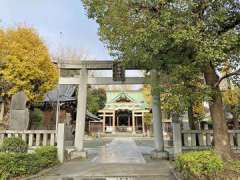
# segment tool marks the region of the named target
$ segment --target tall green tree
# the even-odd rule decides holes
[[[89,111],[94,114],[98,114],[97,113],[99,110],[104,108],[106,101],[106,94],[105,90],[101,88],[95,89],[93,89],[89,88],[87,98],[87,107],[88,111]]]
[[[214,128],[214,149],[222,159],[231,159],[231,154],[228,134],[223,109],[222,97],[219,86],[220,82],[225,78],[233,77],[236,83],[240,70],[236,69],[239,67],[239,40],[240,2],[237,0],[223,0],[219,1],[211,0],[204,0],[200,1],[196,0],[147,0],[149,1],[141,0],[137,1],[133,0],[120,0],[116,1],[106,0],[82,0],[90,18],[94,18],[100,24],[99,33],[103,42],[105,42],[115,58],[120,59],[124,59],[126,65],[132,65],[144,68],[148,70],[154,68],[165,73],[171,73],[171,70],[178,65],[183,65],[190,68],[188,74],[192,75],[197,73],[200,75],[204,74],[205,82],[210,91],[209,96],[210,110]],[[231,72],[222,77],[220,77],[218,72],[227,64],[231,64]]]

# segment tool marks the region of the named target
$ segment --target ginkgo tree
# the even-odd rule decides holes
[[[56,86],[58,79],[58,71],[56,65],[52,63],[48,50],[46,46],[43,41],[35,30],[30,27],[21,27],[6,29],[1,29],[0,32],[0,79],[1,83],[0,88],[0,92],[5,101],[8,101],[11,96],[19,91],[24,91],[28,98],[30,102],[38,101],[42,99],[45,93],[52,89]]]
[[[223,92],[223,100],[225,104],[229,109],[228,109],[231,113],[233,117],[232,117],[234,124],[234,128],[237,129],[239,128],[240,109],[240,88],[239,88],[235,86],[229,88],[224,91]]]

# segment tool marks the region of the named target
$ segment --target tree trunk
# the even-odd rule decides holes
[[[233,105],[229,108],[231,108],[231,112],[233,116],[233,119],[232,117],[234,125],[233,129],[238,130],[239,128],[238,114],[236,109],[234,108],[236,108],[235,105]]]
[[[8,128],[10,117],[10,108],[11,102],[10,98],[5,98],[3,99],[4,107],[3,118],[3,122],[6,128],[7,126]]]
[[[210,109],[211,118],[213,122],[213,127],[214,145],[214,149],[217,154],[224,160],[231,160],[232,157],[230,145],[228,130],[225,118],[224,112],[224,108],[222,100],[222,97],[219,86],[215,86],[219,79],[218,75],[216,73],[214,68],[209,64],[204,70],[204,75],[206,83],[213,91],[212,95],[212,99],[209,103]]]
[[[198,122],[196,118],[194,117],[193,110],[193,103],[190,103],[190,106],[188,108],[188,114],[189,126],[191,130],[195,130],[199,129],[198,126]]]

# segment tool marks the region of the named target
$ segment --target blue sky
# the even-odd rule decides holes
[[[13,27],[19,25],[25,25],[33,27],[38,31],[40,35],[48,46],[52,55],[60,48],[69,48],[78,50],[83,49],[87,51],[90,56],[96,59],[100,60],[111,59],[106,48],[105,48],[103,43],[99,39],[97,33],[98,25],[93,20],[89,20],[84,10],[80,0],[0,0],[0,27]]]

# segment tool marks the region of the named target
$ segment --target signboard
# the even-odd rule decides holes
[[[113,70],[112,68],[113,74],[113,81],[125,81],[125,69],[122,64],[121,61],[114,61],[113,64]]]

